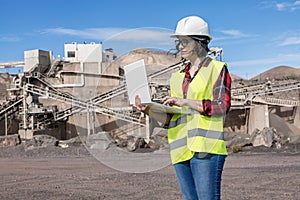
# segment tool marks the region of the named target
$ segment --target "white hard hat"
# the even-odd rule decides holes
[[[201,18],[197,16],[190,16],[184,18],[179,21],[178,21],[175,33],[171,35],[171,37],[184,36],[203,36],[208,37],[211,41],[212,39],[212,38],[210,34],[208,24]]]

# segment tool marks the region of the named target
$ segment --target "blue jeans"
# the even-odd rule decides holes
[[[174,166],[177,178],[184,200],[216,200],[220,199],[221,189],[221,177],[226,156],[224,155],[219,155],[203,153],[195,153],[192,159],[180,163],[174,164]]]

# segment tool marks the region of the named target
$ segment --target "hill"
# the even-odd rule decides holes
[[[230,74],[232,81],[244,80],[245,79],[234,74],[230,73]]]
[[[278,79],[295,78],[300,78],[300,68],[296,68],[287,66],[278,66],[264,72],[250,79],[253,80],[266,80],[267,78],[270,79]]]
[[[120,62],[121,67],[127,64],[131,63],[140,59],[144,59],[147,69],[148,74],[151,73],[155,72],[179,62],[180,60],[180,56],[176,56],[172,54],[169,54],[165,52],[162,52],[148,49],[138,48],[121,57],[119,62]],[[233,81],[238,80],[242,80],[244,79],[234,74],[230,74]],[[170,73],[166,73],[168,74],[161,75],[162,78],[170,77]]]
[[[144,59],[147,66],[147,69],[148,73],[151,73],[158,70],[176,63],[180,61],[180,57],[175,57],[175,56],[171,54],[167,54],[166,52],[161,52],[153,50],[145,49],[140,48],[142,49],[136,49],[123,56],[120,60],[121,66],[123,66],[132,62],[136,61],[140,59]],[[298,78],[300,79],[300,68],[296,68],[287,66],[279,66],[268,70],[250,79],[250,81],[255,80],[277,79]],[[244,80],[244,79],[234,74],[230,74],[233,81],[235,81]],[[168,76],[170,75],[165,75]]]

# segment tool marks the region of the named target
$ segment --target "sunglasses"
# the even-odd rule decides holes
[[[180,43],[183,47],[185,47],[193,40],[185,39],[179,39],[181,40],[177,39],[179,40],[175,40],[175,43],[176,47],[179,47]]]

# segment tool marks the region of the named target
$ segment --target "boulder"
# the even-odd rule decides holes
[[[145,146],[145,142],[144,139],[143,139],[139,137],[131,137],[129,140],[128,138],[127,147],[126,146],[127,150],[131,152],[136,150],[141,147]]]
[[[41,148],[51,146],[58,146],[59,141],[54,137],[49,135],[34,135],[32,139],[28,140],[24,140],[25,144],[25,148],[28,149]]]
[[[271,127],[266,127],[262,129],[264,130],[255,129],[251,135],[250,141],[254,147],[261,146],[272,147],[281,148],[284,144],[288,142],[282,135],[278,134],[275,128]]]

